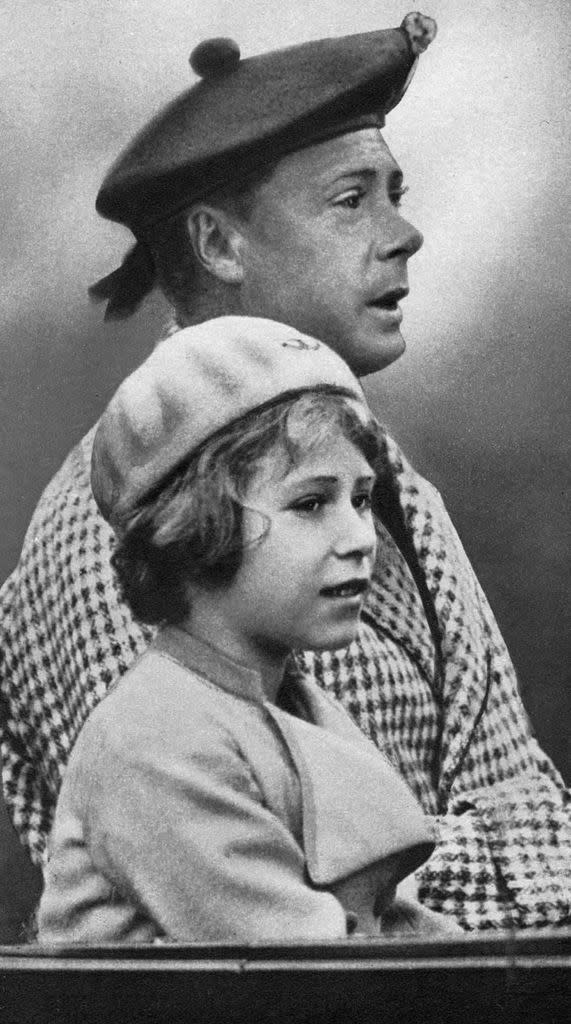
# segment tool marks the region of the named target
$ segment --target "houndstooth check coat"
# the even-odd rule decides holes
[[[518,691],[514,670],[491,611],[437,491],[410,467],[393,441],[387,437],[376,500],[380,544],[374,584],[364,610],[360,635],[346,652],[300,655],[297,667],[339,700],[369,738],[388,754],[437,825],[438,841],[434,855],[418,874],[420,897],[430,908],[454,915],[465,929],[571,924],[571,807],[559,774],[534,740]],[[0,592],[0,696],[3,792],[16,829],[36,862],[45,861],[47,837],[61,780],[71,748],[87,715],[150,640],[153,631],[135,622],[119,595],[110,563],[113,535],[95,507],[88,480],[92,431],[73,451],[43,494],[27,534],[19,564]]]

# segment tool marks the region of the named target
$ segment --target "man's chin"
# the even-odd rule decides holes
[[[365,377],[385,369],[402,356],[405,351],[406,343],[400,331],[395,331],[388,334],[383,334],[377,337],[373,343],[369,343],[366,348],[356,352],[357,358],[350,363],[351,368],[358,377]]]

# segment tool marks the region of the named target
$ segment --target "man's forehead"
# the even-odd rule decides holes
[[[281,158],[276,164],[272,177],[285,180],[293,173],[297,177],[300,173],[312,176],[305,180],[328,181],[341,177],[362,172],[375,172],[382,175],[392,176],[401,174],[400,168],[388,147],[379,129],[371,127],[337,136],[333,138],[295,151]]]

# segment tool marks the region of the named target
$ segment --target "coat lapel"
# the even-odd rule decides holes
[[[303,842],[309,878],[315,886],[328,886],[376,862],[394,854],[402,855],[401,878],[425,861],[434,846],[431,826],[409,789],[387,759],[366,740],[345,713],[316,688],[301,681],[297,684],[303,691],[303,700],[312,721],[304,721],[272,705],[266,705],[288,748],[300,779],[303,809]]]
[[[440,649],[440,695],[444,724],[441,747],[439,790],[444,802],[464,758],[489,686],[489,650],[490,627],[482,602],[478,583],[437,491],[410,467],[393,441],[387,437],[386,456],[390,471],[382,480],[384,491],[394,491],[388,502],[392,533],[408,561],[421,596],[425,587],[423,602],[436,644]]]
[[[435,678],[435,649],[419,592],[406,559],[383,522],[377,519],[378,552],[372,584],[363,611],[363,620],[369,622],[373,629],[389,636],[400,646],[404,648],[423,674],[429,686],[433,690]]]

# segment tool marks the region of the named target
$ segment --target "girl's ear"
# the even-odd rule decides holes
[[[205,203],[199,203],[192,208],[187,217],[187,227],[196,257],[201,266],[220,281],[232,285],[240,285],[243,279],[243,269],[240,254],[241,233],[233,220],[225,211]]]

